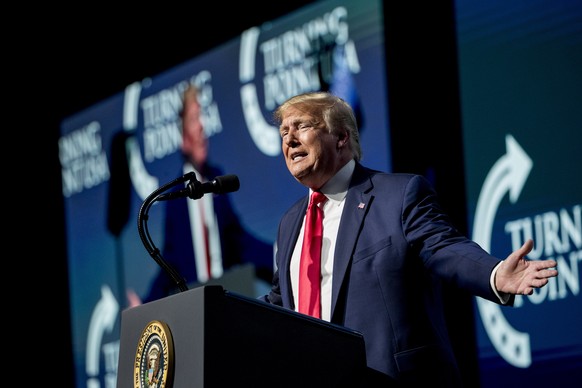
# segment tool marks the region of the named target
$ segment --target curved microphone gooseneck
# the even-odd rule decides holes
[[[177,272],[175,268],[165,261],[161,254],[160,250],[156,247],[152,240],[147,227],[148,216],[149,210],[153,204],[163,192],[173,187],[190,179],[196,180],[195,174],[194,172],[190,172],[158,188],[147,197],[142,204],[138,216],[138,232],[143,244],[150,255],[163,270],[169,275],[180,291],[184,291],[188,290],[185,279]]]
[[[239,178],[235,175],[228,175],[216,177],[213,181],[202,183],[197,180],[194,172],[190,172],[164,185],[157,189],[148,196],[141,205],[138,217],[138,232],[143,244],[150,255],[163,270],[169,275],[180,291],[184,291],[188,290],[185,279],[177,272],[177,270],[164,260],[160,251],[155,245],[152,240],[147,227],[148,216],[149,210],[155,201],[159,201],[175,199],[185,197],[193,199],[199,199],[206,193],[211,193],[222,194],[239,190],[240,185]],[[188,180],[190,181],[185,189],[165,194],[163,192]]]

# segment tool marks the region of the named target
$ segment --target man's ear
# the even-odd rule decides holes
[[[338,140],[337,145],[338,149],[342,148],[348,142],[349,138],[348,132],[343,131],[338,137]]]

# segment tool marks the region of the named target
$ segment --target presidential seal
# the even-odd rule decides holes
[[[160,321],[154,320],[149,323],[144,329],[142,333],[136,350],[134,376],[134,388],[158,388],[171,387],[173,375],[174,357],[173,344],[170,330],[166,324]]]

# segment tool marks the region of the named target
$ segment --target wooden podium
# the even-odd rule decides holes
[[[205,285],[123,311],[121,321],[120,349],[117,379],[117,388],[149,387],[149,383],[156,387],[196,388],[201,387],[357,387],[362,385],[366,367],[364,340],[360,333],[245,296],[227,291],[221,285]],[[165,368],[164,380],[152,380],[152,376],[162,376],[161,367],[149,374],[146,353],[151,350]],[[157,352],[166,345],[162,355]]]

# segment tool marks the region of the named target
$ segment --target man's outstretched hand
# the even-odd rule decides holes
[[[509,294],[532,295],[534,288],[540,288],[546,285],[551,277],[555,277],[559,274],[556,268],[557,264],[556,260],[530,260],[525,257],[533,249],[533,240],[529,239],[519,249],[511,253],[500,265],[495,275],[495,285],[498,291]]]

